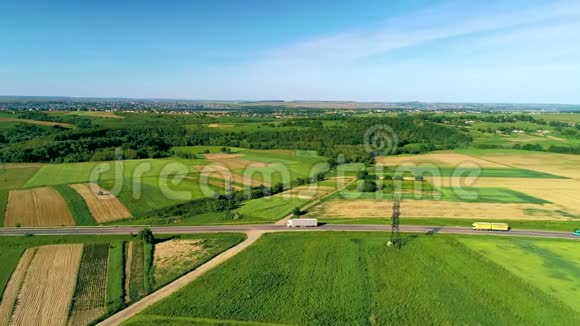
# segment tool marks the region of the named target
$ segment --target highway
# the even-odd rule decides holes
[[[156,234],[178,234],[224,232],[249,232],[253,231],[266,232],[287,232],[324,231],[350,231],[373,232],[390,232],[391,227],[387,225],[345,224],[324,224],[311,228],[288,228],[284,225],[266,224],[248,224],[244,225],[179,226],[108,226],[86,227],[31,227],[9,228],[0,228],[0,236],[7,236],[31,234],[36,235],[108,235],[137,233],[145,227],[149,227]],[[446,234],[485,235],[512,236],[553,238],[580,240],[580,237],[574,235],[570,232],[527,230],[519,229],[506,232],[496,231],[475,231],[468,227],[434,226],[400,225],[400,232],[433,234],[437,233]]]

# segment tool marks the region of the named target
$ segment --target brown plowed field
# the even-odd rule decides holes
[[[377,165],[388,166],[415,166],[421,164],[433,164],[437,166],[455,166],[466,163],[472,163],[478,165],[479,167],[500,168],[505,168],[506,166],[500,163],[490,161],[483,159],[461,154],[453,153],[432,153],[428,154],[407,156],[396,156],[376,157],[375,160]]]
[[[75,189],[84,199],[92,215],[98,223],[127,218],[131,216],[129,211],[114,195],[95,184],[74,184],[70,186]]]
[[[70,244],[68,245],[51,245],[38,248],[25,273],[23,283],[17,297],[17,303],[11,318],[11,324],[16,325],[66,325],[70,306],[74,292],[83,249],[83,244]]]
[[[207,177],[217,179],[221,179],[229,183],[230,177],[234,183],[252,186],[258,186],[260,185],[269,186],[272,184],[267,181],[263,181],[257,178],[251,177],[245,177],[241,175],[235,173],[227,169],[225,166],[215,165],[206,165],[208,166],[199,165],[195,166],[200,173],[200,177]],[[208,183],[213,184],[209,181],[208,179]]]
[[[8,204],[5,216],[5,226],[50,226],[75,225],[74,220],[68,206],[60,194],[52,188],[48,187],[23,190],[13,190],[9,192]]]

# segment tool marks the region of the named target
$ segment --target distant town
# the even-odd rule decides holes
[[[64,111],[94,111],[117,112],[150,112],[184,114],[198,112],[205,112],[252,111],[270,112],[289,109],[298,110],[335,110],[339,111],[360,110],[379,112],[411,112],[415,111],[468,112],[474,113],[483,112],[505,113],[516,112],[580,112],[580,105],[570,104],[525,104],[503,103],[451,103],[407,102],[366,102],[344,101],[223,101],[201,100],[155,99],[105,98],[48,97],[38,97],[0,96],[0,110],[6,111],[17,110]]]

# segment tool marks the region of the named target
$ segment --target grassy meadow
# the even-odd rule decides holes
[[[486,254],[472,248],[472,243],[465,244],[462,237],[415,235],[405,235],[406,243],[401,250],[386,247],[388,239],[384,233],[308,233],[267,234],[254,245],[165,300],[147,309],[125,325],[151,325],[157,322],[172,324],[224,324],[253,323],[312,325],[329,324],[526,324],[577,324],[580,320],[580,314],[570,305],[565,302],[565,293],[555,293],[545,289],[544,285],[564,286],[578,283],[578,265],[574,255],[560,256],[563,262],[547,269],[540,265],[520,260],[508,263],[537,274],[542,281],[541,286],[528,277],[515,273],[495,262]],[[577,276],[568,283],[558,283],[549,273],[560,272]],[[476,238],[480,243],[495,243],[497,238]],[[545,260],[547,253],[537,250],[534,254]],[[579,248],[577,243],[563,242],[566,247]]]

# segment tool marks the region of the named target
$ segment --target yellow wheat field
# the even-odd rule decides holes
[[[157,284],[163,284],[179,276],[184,271],[189,270],[198,263],[199,259],[206,253],[202,241],[193,239],[188,239],[186,240],[172,240],[161,242],[155,245],[154,256],[154,263],[153,278]]]
[[[76,190],[84,199],[92,215],[97,222],[101,223],[130,217],[132,215],[129,211],[114,195],[95,184],[74,184],[70,186]]]
[[[549,213],[560,208],[556,205],[546,204],[542,205],[536,204],[483,203],[473,203],[423,200],[402,200],[401,205],[401,216],[408,218],[447,218],[492,219],[543,220],[569,220],[569,218]],[[392,202],[384,200],[379,201],[373,200],[333,200],[322,204],[312,212],[320,216],[336,218],[356,218],[360,217],[383,218],[390,217],[392,210]],[[540,214],[526,214],[526,210],[534,210]]]
[[[178,264],[185,258],[200,251],[202,248],[200,245],[201,241],[192,239],[193,240],[172,240],[161,242],[155,245],[154,258],[154,264],[156,271],[170,268],[176,264]]]
[[[580,156],[578,155],[547,153],[531,153],[523,155],[516,155],[494,154],[490,153],[480,157],[483,159],[512,167],[533,170],[580,180]]]
[[[66,325],[69,309],[74,292],[83,249],[83,244],[70,244],[68,245],[51,245],[38,248],[28,267],[20,290],[17,297],[17,303],[12,315],[10,325]]]
[[[580,214],[580,181],[573,179],[541,179],[519,178],[471,178],[467,183],[473,187],[478,187],[507,188],[549,201],[559,206],[561,210],[564,210],[574,214]],[[429,181],[435,186],[451,187],[465,182],[465,180],[452,177],[443,177],[439,178],[430,178]]]
[[[36,252],[36,248],[30,248],[25,250],[19,261],[8,282],[5,289],[0,302],[0,326],[9,325],[10,319],[16,300],[27,270]]]
[[[474,164],[480,167],[500,168],[505,166],[502,164],[471,156],[454,153],[438,153],[436,152],[427,154],[408,156],[391,156],[377,157],[375,158],[377,166],[414,166],[424,164],[431,164],[442,167],[447,166],[457,166],[463,164]]]
[[[48,187],[23,190],[13,190],[9,192],[8,203],[5,216],[5,226],[50,226],[75,225],[74,220],[68,206],[60,194],[52,188]]]

